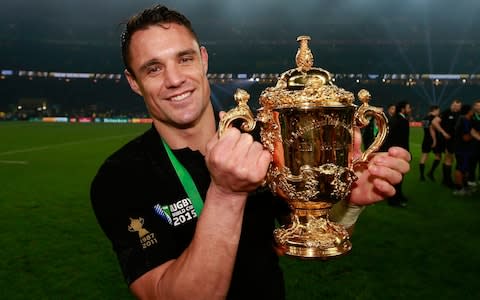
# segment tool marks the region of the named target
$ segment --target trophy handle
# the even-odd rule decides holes
[[[220,138],[224,134],[225,130],[229,128],[233,121],[240,119],[244,120],[241,126],[241,129],[246,132],[252,132],[256,125],[256,122],[252,112],[249,107],[247,103],[250,97],[250,95],[245,90],[238,88],[234,94],[234,98],[237,103],[237,106],[228,111],[221,119],[219,125],[218,134]]]
[[[369,121],[365,116],[371,115],[375,118],[379,131],[372,144],[363,152],[361,156],[353,161],[353,164],[360,163],[365,163],[369,157],[371,153],[378,151],[385,139],[388,133],[388,120],[383,112],[384,111],[380,108],[368,105],[368,102],[371,98],[370,93],[366,90],[363,89],[359,91],[358,96],[360,100],[363,104],[359,108],[356,113],[355,119],[357,124],[360,128],[364,127],[368,125]]]

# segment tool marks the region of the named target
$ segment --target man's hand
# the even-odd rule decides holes
[[[358,205],[368,205],[382,200],[395,194],[395,190],[393,186],[401,181],[404,174],[409,171],[410,167],[409,162],[411,159],[409,152],[402,148],[398,147],[391,147],[388,152],[378,153],[374,154],[367,164],[359,164],[355,166],[355,172],[358,177],[357,181],[353,183],[350,198],[350,203]],[[354,157],[358,157],[361,153],[360,144],[361,146],[361,136],[359,130],[356,128],[354,146]]]
[[[217,134],[208,142],[205,157],[207,166],[211,174],[212,182],[220,192],[227,194],[240,193],[247,193],[254,190],[263,183],[271,160],[271,156],[269,152],[265,150],[261,143],[254,141],[251,135],[247,133],[241,133],[237,128],[228,128],[220,139]]]

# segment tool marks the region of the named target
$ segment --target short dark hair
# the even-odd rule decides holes
[[[468,105],[462,105],[462,107],[460,111],[461,116],[462,115],[465,115],[471,111],[472,110],[472,106],[467,104]]]
[[[160,25],[170,23],[175,23],[184,26],[192,35],[198,43],[198,37],[193,29],[190,21],[182,14],[174,10],[172,10],[162,5],[157,5],[150,8],[148,8],[130,18],[125,24],[125,28],[121,35],[121,42],[122,58],[126,69],[134,76],[134,75],[130,67],[130,52],[129,48],[132,35],[137,31],[146,29],[153,25]]]
[[[433,112],[435,110],[439,109],[439,106],[437,105],[432,105],[431,107],[430,105],[429,112]]]
[[[401,101],[396,104],[396,112],[399,113],[400,113],[401,110],[406,108],[406,106],[410,104],[409,103],[408,101]]]

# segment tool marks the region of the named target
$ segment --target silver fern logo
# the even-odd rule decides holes
[[[168,205],[162,206],[160,204],[156,204],[154,207],[154,209],[155,213],[168,223],[171,225],[173,224],[171,216],[170,217],[171,213]]]

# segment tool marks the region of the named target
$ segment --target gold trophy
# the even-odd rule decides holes
[[[333,84],[330,73],[323,69],[313,67],[313,56],[308,46],[309,36],[301,36],[296,39],[300,44],[296,57],[297,68],[282,73],[275,87],[266,88],[261,94],[259,101],[261,106],[255,119],[247,103],[250,96],[246,91],[238,89],[234,96],[238,105],[225,114],[220,122],[219,136],[237,119],[243,120],[242,129],[249,132],[254,129],[257,121],[262,123],[260,134],[263,145],[272,155],[273,159],[266,176],[266,183],[273,192],[285,200],[291,208],[290,221],[283,224],[274,231],[276,246],[287,255],[306,258],[319,258],[324,259],[346,253],[352,248],[348,233],[342,225],[329,220],[328,213],[332,206],[349,195],[352,184],[357,178],[353,170],[355,164],[365,163],[370,155],[380,147],[387,135],[387,120],[381,109],[367,105],[371,97],[367,90],[359,90],[358,97],[363,104],[359,107],[353,104],[354,98],[353,94]],[[375,117],[379,131],[372,145],[357,159],[352,159],[354,126],[364,127],[369,123],[368,117]]]

